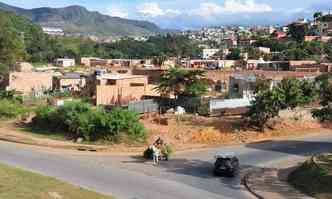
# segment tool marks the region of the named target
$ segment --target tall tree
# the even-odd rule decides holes
[[[226,58],[232,60],[237,60],[241,59],[241,50],[238,48],[235,48],[231,49],[229,54],[228,54]]]
[[[313,117],[317,118],[321,121],[325,122],[326,121],[331,122],[332,120],[332,74],[330,73],[326,73],[328,74],[324,74],[318,77],[316,80],[320,87],[319,94],[320,104],[322,107],[323,108],[313,110]]]
[[[284,95],[283,95],[276,89],[269,90],[268,88],[267,90],[262,90],[256,94],[256,95],[254,99],[246,116],[248,118],[250,126],[258,128],[260,131],[264,131],[266,127],[269,120],[279,116],[279,111],[282,109],[284,100]]]
[[[23,35],[21,33],[17,32],[10,26],[8,24],[6,21],[1,21],[1,17],[0,19],[0,25],[1,29],[0,34],[0,63],[10,66],[13,66],[17,61],[22,60],[25,56],[25,47],[23,39]]]
[[[316,20],[324,15],[323,14],[322,12],[315,12],[313,16],[315,20]]]
[[[293,23],[288,26],[289,28],[289,34],[292,38],[298,42],[303,42],[306,35],[308,35],[309,27],[307,23]]]
[[[207,84],[203,79],[205,76],[205,71],[195,70],[187,70],[176,68],[170,68],[166,73],[161,76],[157,87],[156,88],[159,92],[166,95],[170,94],[174,94],[176,98],[178,98],[184,96],[197,97],[202,95],[207,92]]]

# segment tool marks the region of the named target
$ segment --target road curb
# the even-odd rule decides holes
[[[264,198],[253,190],[249,184],[249,180],[251,173],[252,172],[247,173],[243,178],[243,184],[246,188],[252,195],[258,199],[264,199]]]
[[[252,170],[245,175],[243,179],[243,183],[246,188],[252,195],[258,199],[296,199],[300,198],[307,199],[314,199],[306,195],[297,190],[293,187],[286,181],[281,179],[281,174],[287,176],[293,171],[295,167],[291,167],[287,169],[272,169],[264,168]],[[285,193],[285,189],[287,190]]]

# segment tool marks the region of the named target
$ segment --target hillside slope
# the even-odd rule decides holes
[[[83,7],[79,6],[72,6],[61,8],[47,8],[47,7],[31,9],[24,9],[8,5],[0,2],[0,10],[12,11],[19,15],[23,16],[42,26],[56,27],[60,27],[69,33],[73,33],[85,35],[104,36],[111,36],[115,37],[120,36],[134,36],[147,35],[160,32],[161,30],[158,26],[152,23],[145,21],[130,20],[117,17],[113,17],[96,12],[90,11]]]

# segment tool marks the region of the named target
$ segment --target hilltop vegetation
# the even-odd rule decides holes
[[[63,8],[47,8],[25,9],[20,8],[8,5],[0,2],[0,10],[11,11],[32,21],[43,26],[55,27],[59,27],[63,29],[69,33],[78,33],[87,36],[87,35],[104,36],[111,36],[115,37],[122,36],[134,36],[147,35],[155,33],[161,32],[160,28],[154,24],[146,21],[141,21],[124,19],[117,17],[113,17],[101,14],[98,12],[92,12],[83,7],[79,6],[71,6]]]
[[[200,52],[199,46],[191,41],[191,40],[184,36],[168,35],[164,36],[162,35],[150,37],[148,41],[135,41],[134,39],[126,38],[114,43],[104,44],[97,43],[91,40],[81,37],[51,37],[43,33],[40,26],[36,25],[31,21],[22,17],[18,16],[11,12],[4,11],[0,11],[0,24],[3,29],[0,33],[0,63],[5,64],[4,66],[0,67],[2,71],[9,70],[12,65],[17,61],[23,60],[31,62],[36,62],[40,63],[53,62],[55,58],[63,57],[74,58],[78,59],[84,56],[94,56],[104,58],[150,58],[158,56],[162,57],[167,56],[198,56]]]

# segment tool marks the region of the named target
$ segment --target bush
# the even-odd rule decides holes
[[[5,119],[10,119],[15,118],[29,111],[27,108],[26,108],[21,104],[19,102],[6,99],[2,99],[1,101],[0,99],[0,118]]]
[[[209,105],[207,104],[203,104],[197,108],[199,109],[197,110],[199,115],[204,116],[209,116],[210,114]]]
[[[110,113],[102,108],[93,109],[89,104],[78,102],[68,102],[63,106],[56,108],[50,107],[48,106],[37,109],[36,116],[33,120],[33,125],[37,127],[47,128],[49,130],[62,130],[68,132],[72,138],[76,138],[81,137],[89,141],[106,140],[115,141],[122,137],[127,137],[132,141],[137,141],[141,142],[145,141],[146,135],[146,131],[143,125],[139,121],[138,114],[130,111],[118,108],[114,109]]]
[[[312,114],[314,118],[316,118],[322,122],[328,121],[332,121],[332,107],[326,106],[328,107],[325,107],[320,109],[316,109],[312,111]]]
[[[23,103],[23,99],[22,96],[18,96],[16,95],[16,91],[14,90],[8,91],[4,90],[0,90],[0,100],[6,99],[12,101],[14,101],[18,103]]]
[[[166,144],[162,150],[162,154],[165,156],[166,160],[169,160],[171,156],[175,153],[175,150],[172,145]]]
[[[282,108],[284,100],[284,96],[283,95],[279,93],[277,89],[261,91],[255,96],[254,102],[253,100],[251,105],[249,110],[246,114],[247,119],[248,118],[250,126],[255,127],[257,127],[260,131],[264,131],[265,128],[269,120],[279,116],[279,112]]]

